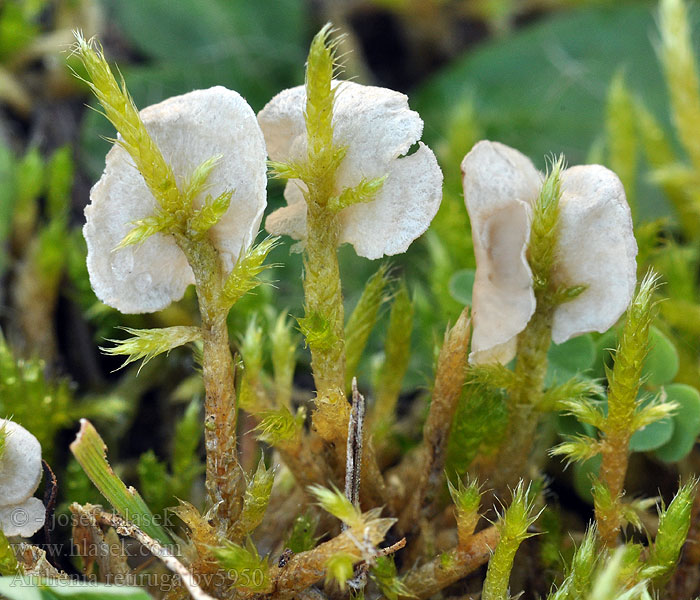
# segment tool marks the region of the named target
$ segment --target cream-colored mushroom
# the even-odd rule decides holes
[[[543,178],[529,159],[517,151],[497,142],[483,141],[475,145],[462,162],[465,202],[470,216],[477,266],[473,295],[473,332],[470,362],[507,362],[515,356],[517,335],[525,329],[535,309],[532,275],[526,256],[530,233],[531,209],[541,190]],[[633,296],[636,280],[636,246],[630,212],[620,180],[611,170],[598,165],[572,167],[562,172],[558,247],[552,277],[558,286],[586,286],[586,290],[573,300],[558,306],[554,312],[552,338],[556,344],[590,331],[604,332],[612,326],[626,309]]]
[[[253,111],[238,93],[222,87],[214,87],[171,98],[142,110],[140,115],[148,131],[173,169],[179,189],[201,163],[217,156],[222,157],[209,176],[207,188],[195,201],[200,206],[207,194],[216,197],[227,191],[234,191],[228,210],[209,233],[227,271],[231,270],[242,248],[249,246],[257,233],[266,204],[266,154],[264,140]],[[101,301],[125,313],[156,312],[182,297],[187,286],[195,282],[193,274],[184,255],[170,236],[156,233],[141,244],[114,250],[132,228],[134,222],[154,214],[157,205],[143,178],[124,149],[116,143],[107,154],[105,172],[91,190],[91,204],[85,208],[86,222],[83,230],[88,246],[87,264],[92,286]]]
[[[0,424],[5,436],[5,445],[0,460],[0,529],[8,536],[19,535],[25,537],[31,536],[43,526],[45,518],[45,509],[40,500],[32,497],[40,482],[42,470],[41,461],[41,447],[35,436],[18,424],[8,420],[0,420]]]
[[[357,185],[363,178],[388,177],[374,200],[344,209],[340,215],[341,226],[340,243],[352,243],[358,255],[373,259],[405,252],[413,241],[426,231],[441,202],[442,173],[433,152],[419,140],[424,125],[418,113],[409,109],[407,96],[392,90],[354,83],[335,81],[336,95],[334,110],[334,143],[348,149],[336,177],[337,193]],[[258,115],[270,158],[276,161],[303,161],[306,156],[306,131],[304,117],[306,94],[304,85],[283,91],[272,99]],[[272,213],[266,221],[266,229],[273,234],[285,234],[297,239],[303,239],[306,231],[306,206],[303,194],[303,183],[291,179],[284,190],[288,205]],[[410,155],[406,155],[417,141],[418,149]]]

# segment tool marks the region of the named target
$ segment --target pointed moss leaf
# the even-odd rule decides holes
[[[154,357],[160,354],[169,352],[175,348],[201,339],[201,328],[192,326],[172,326],[172,327],[149,329],[135,329],[126,327],[122,329],[134,337],[123,340],[107,339],[116,345],[112,347],[101,348],[104,353],[113,356],[126,356],[122,368],[131,363],[143,359],[142,367]]]
[[[136,587],[91,583],[65,579],[57,579],[49,580],[26,576],[15,576],[11,577],[0,577],[0,595],[8,600],[54,600],[58,598],[66,598],[72,600],[106,600],[110,599],[131,600],[151,600],[151,596],[144,590]]]
[[[263,264],[270,252],[274,249],[278,242],[278,238],[268,237],[261,242],[246,249],[239,257],[233,269],[227,278],[222,291],[222,298],[231,306],[237,302],[242,296],[254,289],[263,282],[259,277],[264,271],[273,265]]]
[[[657,386],[663,385],[672,381],[678,372],[679,366],[679,356],[675,347],[669,338],[653,325],[650,329],[650,350],[644,365],[643,374],[647,379],[647,383]]]
[[[249,482],[244,494],[244,503],[238,520],[234,526],[234,530],[231,536],[234,539],[239,539],[251,532],[262,522],[270,497],[274,480],[274,468],[266,469],[263,456],[261,457],[256,471],[253,477]]]
[[[475,276],[475,269],[463,269],[453,274],[449,282],[449,292],[453,299],[467,306],[471,306],[472,302],[472,292]]]
[[[561,344],[551,344],[548,354],[549,365],[547,380],[549,385],[555,381],[562,383],[580,373],[586,373],[593,365],[597,353],[591,335],[586,335],[575,337]]]
[[[654,450],[659,448],[668,442],[672,437],[674,429],[674,419],[671,417],[667,417],[649,424],[634,433],[630,440],[630,451],[643,452]],[[642,402],[642,407],[650,403],[651,398]]]
[[[667,462],[675,462],[681,460],[691,451],[700,432],[700,393],[693,387],[683,384],[672,384],[665,387],[668,401],[676,402],[678,407],[672,418],[674,422],[673,434],[668,442],[656,450],[655,455],[660,459]]]
[[[576,463],[573,467],[573,482],[574,488],[581,499],[593,505],[592,485],[591,480],[592,475],[598,476],[602,460],[600,455],[581,463]]]
[[[123,518],[133,523],[151,537],[166,545],[170,543],[170,539],[167,533],[156,519],[138,492],[133,488],[127,487],[114,472],[107,461],[106,454],[106,445],[92,424],[87,419],[81,419],[81,428],[70,448],[76,459],[95,486]]]
[[[201,236],[219,222],[228,209],[234,192],[229,190],[224,192],[215,198],[210,195],[208,195],[202,207],[194,211],[192,217],[188,223],[188,230],[194,237]]]

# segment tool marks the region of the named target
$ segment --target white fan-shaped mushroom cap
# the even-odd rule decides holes
[[[201,163],[218,155],[223,156],[209,176],[207,188],[196,201],[200,206],[208,194],[215,198],[226,191],[234,191],[228,211],[209,233],[227,271],[232,268],[241,249],[251,244],[258,230],[266,204],[266,154],[264,140],[253,111],[243,98],[234,91],[218,86],[181,95],[143,109],[140,113],[146,127],[173,170],[180,189]],[[182,297],[187,286],[195,280],[185,257],[170,236],[156,233],[141,244],[112,251],[133,227],[133,222],[154,214],[157,202],[125,150],[116,143],[107,155],[105,171],[91,191],[91,203],[85,210],[87,220],[83,230],[88,246],[87,264],[92,286],[101,301],[125,313],[156,312]]]
[[[626,201],[623,185],[615,173],[600,165],[587,165],[569,168],[562,173],[558,248],[553,277],[554,282],[563,286],[586,285],[586,289],[576,298],[557,307],[554,314],[552,336],[555,343],[559,344],[573,337],[592,331],[604,332],[614,325],[632,300],[636,284],[636,262],[637,248],[630,209]]]
[[[470,361],[475,363],[496,361],[506,363],[515,356],[517,336],[526,326],[535,309],[532,275],[526,256],[530,233],[531,208],[540,193],[543,179],[529,159],[517,151],[497,142],[482,141],[477,144],[462,162],[465,201],[470,215],[477,267],[473,291],[473,334]],[[578,335],[593,331],[604,332],[612,326],[627,308],[633,296],[636,282],[636,244],[630,210],[619,178],[607,168],[598,165],[575,166],[562,172],[558,245],[552,275],[553,283],[559,287],[587,286],[578,297],[555,308],[553,319],[552,338],[558,344]]]
[[[356,185],[364,178],[388,177],[374,201],[349,207],[341,213],[340,243],[352,243],[358,255],[373,259],[406,251],[412,241],[425,232],[438,210],[442,196],[442,173],[432,151],[421,142],[415,153],[403,157],[422,135],[423,123],[418,114],[408,108],[408,97],[396,91],[349,82],[335,82],[336,94],[334,109],[334,143],[348,148],[337,174],[337,193]],[[283,91],[274,97],[257,116],[264,134],[270,158],[276,161],[303,161],[306,153],[306,130],[304,118],[306,95],[304,85]],[[271,214],[266,221],[266,228],[270,233],[289,235],[302,240],[306,231],[306,207],[300,181],[290,179],[284,192],[288,205]]]
[[[530,233],[530,206],[538,196],[542,183],[542,177],[529,159],[519,152],[497,142],[481,141],[465,157],[461,165],[466,206],[470,217],[474,249],[477,266],[472,296],[472,313],[473,333],[469,360],[473,363],[494,362],[506,363],[515,356],[517,335],[523,331],[535,310],[532,274],[526,256]]]
[[[0,419],[0,427],[4,427],[6,437],[5,448],[0,460],[0,507],[21,504],[34,494],[40,482],[42,470],[41,463],[41,446],[36,437],[20,425],[11,421]]]
[[[15,536],[30,537],[36,533],[45,524],[46,510],[42,502],[38,498],[30,497],[22,503],[16,505],[0,507],[0,530],[8,537]]]

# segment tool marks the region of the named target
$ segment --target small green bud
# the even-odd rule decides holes
[[[257,277],[272,265],[263,264],[268,255],[278,245],[278,238],[269,237],[258,244],[252,246],[242,253],[228,277],[222,291],[222,299],[229,307],[236,303],[243,295],[256,288],[262,281]]]
[[[692,478],[689,482],[682,486],[667,508],[660,510],[659,525],[655,541],[643,572],[652,579],[655,587],[663,586],[672,574],[680,555],[682,547],[685,542],[690,527],[692,506],[698,487],[698,482],[697,478]]]
[[[353,187],[344,189],[340,195],[332,197],[328,200],[328,207],[332,212],[337,213],[348,207],[352,206],[356,204],[365,203],[373,201],[382,188],[387,176],[370,179],[363,178],[360,183]]]
[[[234,525],[234,529],[230,536],[234,539],[239,539],[252,532],[261,523],[268,505],[274,481],[274,469],[266,469],[264,461],[264,457],[261,457],[256,471],[253,477],[248,484],[244,493],[243,506],[241,513],[238,520]]]
[[[342,552],[339,552],[329,557],[325,565],[326,573],[326,582],[335,581],[339,586],[341,590],[345,590],[345,585],[348,580],[352,578],[354,570],[353,567],[357,559],[354,555]]]
[[[242,546],[226,540],[221,547],[212,547],[211,551],[218,561],[221,568],[229,572],[234,582],[234,588],[261,593],[271,593],[271,585],[268,560],[260,557],[256,548],[249,537],[246,544]],[[243,573],[248,573],[250,577],[242,577]]]
[[[334,487],[330,489],[317,485],[313,485],[308,487],[309,492],[316,497],[319,505],[326,511],[342,521],[351,528],[356,527],[362,528],[364,525],[364,519],[358,508],[354,506],[344,494]]]
[[[460,546],[466,547],[467,542],[473,533],[480,517],[479,513],[479,509],[481,498],[481,489],[477,482],[468,480],[466,485],[459,478],[456,486],[448,481],[449,492],[455,505],[456,516]]]
[[[255,428],[259,440],[274,446],[281,445],[298,440],[302,432],[305,418],[305,411],[302,406],[294,417],[290,412],[289,409],[283,406],[279,409],[271,411],[266,411],[259,413],[260,422]]]
[[[117,251],[131,245],[139,245],[154,234],[168,231],[174,226],[175,222],[173,216],[168,213],[157,210],[154,215],[133,222],[134,227],[129,232],[112,251]]]
[[[533,272],[533,283],[535,292],[548,290],[558,239],[558,224],[560,211],[559,202],[561,194],[561,175],[564,165],[564,159],[562,155],[553,164],[545,179],[540,193],[533,208],[530,242],[528,249],[528,260]]]
[[[239,350],[244,363],[246,376],[254,379],[258,378],[262,368],[263,336],[262,328],[258,323],[255,315],[249,322],[244,335],[241,340]]]
[[[217,224],[228,210],[234,191],[227,191],[215,198],[210,195],[208,195],[202,207],[194,211],[188,222],[188,234],[195,238],[203,236],[215,225]]]
[[[597,440],[586,435],[577,435],[579,436],[567,437],[565,442],[562,443],[550,450],[550,456],[563,456],[568,464],[575,462],[584,462],[592,458],[600,453],[600,444]]]
[[[304,336],[306,344],[312,351],[319,350],[326,350],[332,347],[336,342],[337,338],[332,328],[330,320],[325,318],[317,312],[312,312],[303,317],[297,319],[300,330]]]

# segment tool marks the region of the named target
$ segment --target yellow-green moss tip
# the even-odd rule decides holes
[[[564,167],[564,159],[562,155],[558,159],[554,160],[546,177],[541,191],[534,206],[530,242],[528,250],[528,260],[533,272],[535,292],[544,291],[548,289],[558,238],[559,202],[561,194],[561,173]]]
[[[528,533],[528,528],[534,523],[538,515],[532,516],[533,501],[530,488],[525,486],[521,480],[513,494],[513,500],[497,524],[501,537],[496,547],[489,563],[482,593],[482,600],[508,600],[508,586],[515,554],[523,541],[532,535]]]
[[[172,214],[182,207],[182,198],[176,183],[174,173],[148,132],[130,95],[123,80],[119,84],[113,74],[105,58],[101,46],[95,40],[86,40],[77,32],[75,51],[85,67],[90,80],[85,82],[91,89],[103,108],[106,117],[114,126],[121,136],[118,142],[130,155],[152,193],[163,210]]]

